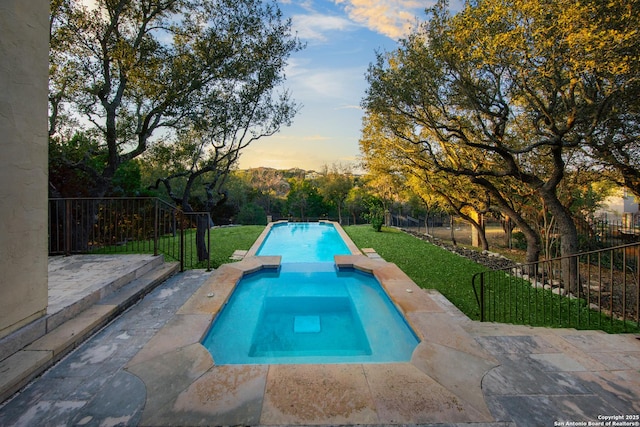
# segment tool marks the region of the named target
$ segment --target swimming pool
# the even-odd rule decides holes
[[[351,253],[344,240],[340,235],[333,224],[326,222],[316,223],[279,223],[272,225],[267,237],[260,246],[256,254],[260,256],[278,255],[282,257],[281,263],[302,262],[328,262],[333,263],[335,255],[342,255]]]
[[[242,278],[202,342],[212,355],[216,364],[349,363],[408,361],[418,343],[418,339],[375,278],[371,275],[351,268],[337,269],[333,261],[333,255],[350,253],[347,245],[332,224],[274,224],[256,255],[284,254],[279,270],[262,270]]]

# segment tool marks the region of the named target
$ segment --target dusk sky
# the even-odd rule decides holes
[[[365,77],[367,68],[375,59],[375,51],[392,51],[397,45],[397,40],[408,34],[409,28],[418,21],[425,19],[424,9],[432,5],[434,1],[394,0],[278,0],[284,16],[292,18],[293,28],[301,40],[307,44],[306,48],[290,57],[286,75],[286,84],[295,100],[303,106],[290,127],[283,128],[277,135],[257,141],[244,150],[240,160],[240,169],[262,166],[283,169],[298,167],[309,170],[318,170],[324,165],[354,165],[358,162],[362,112],[360,104],[367,88]]]

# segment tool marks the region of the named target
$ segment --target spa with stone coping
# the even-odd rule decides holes
[[[217,365],[208,350],[200,343],[216,316],[222,309],[236,286],[245,275],[264,269],[278,269],[280,264],[280,256],[254,256],[268,232],[268,226],[241,261],[220,266],[170,320],[127,365],[127,370],[145,383],[147,395],[141,425],[169,425],[342,424],[407,424],[449,422],[493,422],[482,393],[481,382],[484,375],[498,364],[459,324],[470,321],[437,292],[422,290],[393,263],[362,255],[340,226],[336,226],[353,255],[335,256],[337,268],[352,268],[374,275],[420,339],[410,362],[396,363],[370,363],[283,365]]]

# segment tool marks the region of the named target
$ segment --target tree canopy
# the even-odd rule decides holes
[[[231,164],[237,157],[238,151],[259,136],[271,134],[290,121],[297,109],[287,93],[274,94],[284,78],[283,70],[289,54],[302,46],[291,34],[291,22],[283,19],[277,5],[256,0],[99,0],[93,9],[76,0],[54,0],[51,5],[50,34],[50,136],[55,143],[64,145],[80,127],[95,144],[80,158],[65,155],[65,150],[59,150],[58,164],[82,170],[91,177],[91,196],[101,196],[108,192],[113,178],[120,165],[145,153],[156,136],[197,134],[197,140],[191,148],[213,158],[225,157]],[[52,189],[60,185],[52,181]]]
[[[409,169],[432,177],[442,173],[465,178],[469,184],[461,183],[449,190],[458,193],[460,187],[480,186],[491,196],[491,202],[526,229],[527,223],[511,201],[515,188],[529,188],[553,215],[559,226],[563,255],[577,251],[577,233],[569,207],[560,197],[560,187],[566,183],[565,177],[569,171],[594,167],[595,146],[605,144],[605,129],[617,135],[614,139],[628,143],[621,152],[629,152],[629,145],[638,146],[638,140],[618,135],[615,124],[625,123],[627,129],[635,129],[639,117],[631,117],[638,105],[638,40],[636,27],[638,2],[609,2],[606,7],[600,2],[559,0],[481,0],[466,3],[464,9],[455,15],[448,14],[446,3],[440,2],[429,12],[429,20],[399,44],[397,51],[380,54],[368,71],[369,88],[363,103],[368,115],[378,115],[385,137],[375,141],[393,145],[396,150],[380,149],[379,153],[391,153],[402,158]],[[529,260],[536,259],[540,248],[535,233],[528,235]],[[605,167],[617,167],[600,156]]]
[[[616,0],[605,3],[593,0],[478,0],[469,2],[456,14],[450,14],[445,1],[428,10],[429,20],[421,25],[392,52],[380,53],[368,72],[369,87],[363,102],[367,118],[377,124],[377,130],[364,139],[363,148],[390,158],[389,164],[401,165],[400,173],[412,175],[462,214],[469,197],[475,200],[475,210],[486,199],[517,225],[527,238],[527,260],[536,261],[541,250],[541,233],[532,224],[530,211],[531,201],[521,196],[527,193],[536,199],[546,223],[547,211],[557,226],[562,256],[578,252],[578,234],[572,210],[572,180],[566,178],[585,172],[592,174],[611,172],[632,187],[638,164],[638,87],[640,48],[637,29],[640,22],[639,3]],[[567,262],[563,269],[565,289],[572,292],[577,285],[577,268]]]

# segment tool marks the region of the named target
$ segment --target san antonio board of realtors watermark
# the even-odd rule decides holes
[[[598,415],[595,420],[582,421],[560,420],[554,422],[554,427],[597,427],[595,426],[604,427],[640,427],[640,414],[630,414],[626,415]]]

